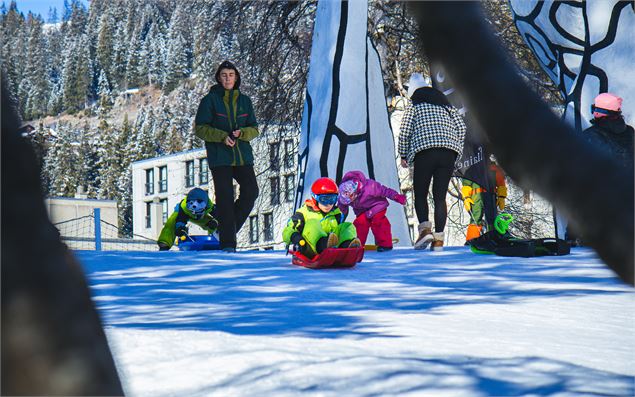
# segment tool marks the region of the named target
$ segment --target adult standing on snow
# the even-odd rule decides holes
[[[254,111],[250,98],[240,92],[240,75],[234,64],[224,60],[219,66],[215,75],[216,84],[212,86],[209,92],[200,102],[196,116],[194,128],[196,136],[204,140],[207,153],[208,163],[214,183],[217,216],[219,221],[219,236],[221,249],[227,252],[236,252],[236,234],[244,224],[252,209],[258,194],[257,182],[253,167],[254,158],[250,141],[259,135]],[[233,179],[239,184],[239,198],[234,202]]]
[[[414,165],[413,188],[416,214],[419,222],[418,230],[419,234],[415,244],[415,249],[425,249],[432,243],[431,250],[441,250],[444,242],[444,231],[447,215],[446,195],[456,159],[462,152],[464,143],[466,126],[458,110],[450,104],[444,94],[432,87],[428,81],[420,74],[416,73],[411,76],[408,87],[408,94],[412,101],[405,110],[401,124],[398,147],[403,168]],[[433,183],[434,217],[434,233],[432,233],[432,224],[429,220],[427,197],[431,182]]]
[[[583,131],[585,138],[595,146],[609,153],[622,164],[627,167],[633,168],[633,154],[634,146],[633,142],[634,128],[626,124],[622,114],[622,98],[616,95],[609,93],[601,93],[595,98],[591,110],[594,118],[590,121],[592,126]]]

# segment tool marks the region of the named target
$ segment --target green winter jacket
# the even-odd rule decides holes
[[[336,205],[327,215],[320,210],[313,199],[305,200],[305,205],[299,208],[289,220],[283,232],[283,239],[285,243],[290,244],[291,235],[295,232],[303,233],[305,224],[311,220],[315,220],[320,221],[321,229],[326,233],[330,233],[335,231],[338,225],[342,220],[342,215],[340,210]]]
[[[254,160],[250,141],[259,135],[253,106],[249,97],[240,93],[239,89],[227,90],[217,84],[212,87],[209,92],[200,102],[194,124],[195,135],[205,141],[208,157],[209,167],[252,165]],[[223,141],[232,131],[240,128],[241,135],[237,140],[237,144],[233,147],[226,146]]]
[[[187,198],[184,198],[175,208],[174,212],[170,216],[163,227],[157,242],[162,243],[171,248],[175,241],[176,235],[176,227],[187,226],[187,222],[191,222],[199,226],[211,234],[216,230],[217,223],[214,214],[215,207],[212,201],[208,199],[207,207],[202,216],[198,218],[187,209]]]

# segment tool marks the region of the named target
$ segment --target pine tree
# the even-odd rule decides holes
[[[132,39],[129,45],[128,57],[126,67],[126,86],[130,88],[140,86],[142,79],[142,75],[140,75],[140,64],[142,63],[141,56],[143,42],[141,38],[141,31],[137,28],[132,34]]]
[[[111,91],[109,82],[108,81],[104,70],[102,69],[100,72],[98,83],[98,103],[100,115],[100,118],[105,119],[105,117],[111,109],[114,102]]]
[[[179,83],[183,79],[189,76],[191,72],[192,53],[190,27],[185,6],[180,3],[172,15],[169,28],[166,59],[166,65],[163,80],[163,88],[168,92],[172,91]]]
[[[42,33],[42,21],[38,17],[29,19],[30,31],[28,43],[27,57],[28,61],[26,65],[24,81],[28,81],[29,89],[27,102],[24,108],[24,114],[26,119],[30,119],[44,116],[46,114],[49,92],[49,77],[47,71],[47,57],[44,39]]]
[[[105,12],[100,19],[99,24],[96,52],[96,58],[101,69],[105,72],[107,80],[111,80],[113,56],[113,31],[114,21],[110,12]]]

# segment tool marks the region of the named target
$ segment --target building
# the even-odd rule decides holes
[[[252,141],[255,160],[255,171],[260,192],[252,212],[237,236],[238,247],[244,249],[267,249],[284,247],[281,232],[292,212],[297,183],[297,154],[298,132],[282,132],[282,128],[274,127],[271,132],[263,134]],[[214,188],[207,161],[205,148],[186,151],[139,161],[132,163],[132,194],[133,234],[156,239],[168,217],[179,203],[192,188],[199,187],[209,192],[210,198],[214,201]],[[191,234],[204,234],[204,230],[190,223],[189,228]],[[236,198],[239,190],[235,184],[234,189]]]

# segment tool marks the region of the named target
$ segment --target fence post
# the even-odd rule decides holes
[[[95,249],[96,251],[100,251],[102,250],[101,241],[101,230],[100,213],[100,209],[98,208],[94,208],[94,218],[95,226],[94,224],[95,240]]]

